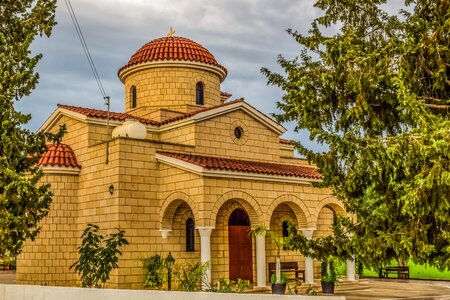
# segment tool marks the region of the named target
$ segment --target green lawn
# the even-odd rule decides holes
[[[409,262],[408,265],[410,268],[410,278],[419,279],[433,279],[450,280],[450,271],[441,272],[434,267],[427,266],[423,265],[418,265],[412,262]],[[378,277],[378,271],[374,271],[370,269],[364,269],[363,276],[372,277]],[[346,269],[345,264],[338,266],[338,273],[340,274],[346,275]]]

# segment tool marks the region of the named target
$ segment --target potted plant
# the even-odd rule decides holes
[[[280,276],[278,281],[276,278],[276,274],[272,274],[270,280],[272,288],[272,294],[281,294],[281,295],[285,294],[287,282],[287,277],[284,273],[280,272]]]
[[[334,290],[335,284],[337,281],[336,269],[334,260],[335,259],[331,256],[321,262],[321,279],[322,293],[327,294],[334,294]]]
[[[284,243],[284,238],[277,236],[265,226],[256,226],[252,231],[254,235],[260,234],[264,234],[269,237],[273,245],[277,248],[276,263],[275,274],[272,274],[270,281],[272,285],[272,294],[285,294],[286,286],[287,282],[287,278],[285,274],[281,273],[281,264],[280,251],[283,247]]]

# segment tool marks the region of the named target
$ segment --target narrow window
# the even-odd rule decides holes
[[[282,226],[282,236],[283,238],[287,238],[289,235],[289,231],[288,229],[289,225],[288,221],[283,221]],[[285,245],[283,245],[283,250],[289,250],[289,248]]]
[[[195,234],[194,221],[192,218],[188,218],[186,221],[186,252],[194,252],[195,250]]]
[[[131,107],[132,108],[136,108],[137,102],[137,98],[136,100],[137,96],[136,87],[133,85],[130,90]]]
[[[283,221],[282,226],[282,235],[283,237],[287,237],[289,236],[288,227],[289,226],[288,221]]]
[[[199,105],[204,105],[204,84],[202,82],[198,82],[196,85],[196,104]]]

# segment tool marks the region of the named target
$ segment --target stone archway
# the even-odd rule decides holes
[[[182,203],[186,203],[186,204],[192,211],[194,219],[198,219],[197,207],[186,193],[180,192],[175,192],[166,197],[161,207],[160,216],[160,231],[172,231],[172,224],[175,213],[178,208]]]
[[[342,203],[335,198],[331,196],[332,197],[327,197],[321,200],[318,205],[318,212],[316,217],[315,226],[316,229],[313,236],[316,237],[324,236],[328,235],[332,233],[331,227],[333,222],[334,215],[344,215],[346,214],[345,210],[342,205]]]
[[[313,222],[312,216],[309,210],[303,201],[297,197],[289,194],[285,194],[278,197],[273,201],[269,207],[267,215],[268,219],[266,220],[266,224],[270,224],[274,212],[280,204],[284,204],[288,206],[292,210],[295,215],[297,221],[296,224],[299,228],[306,228],[310,227]]]
[[[262,212],[261,208],[256,200],[250,195],[242,191],[237,190],[233,190],[225,193],[218,198],[211,211],[209,220],[214,223],[209,225],[213,226],[217,221],[217,217],[220,209],[222,209],[225,203],[231,200],[235,201],[244,207],[250,218],[251,226],[256,226],[262,224],[265,218],[265,214]]]
[[[180,192],[174,192],[167,197],[163,202],[161,211],[160,212],[160,233],[165,242],[156,242],[154,247],[163,252],[171,252],[176,259],[183,260],[193,260],[197,261],[200,257],[201,245],[200,234],[195,230],[198,219],[197,207],[192,201],[187,194]]]
[[[229,278],[230,272],[229,225],[229,221],[232,214],[236,209],[241,209],[247,214],[250,226],[246,228],[245,233],[241,231],[241,237],[247,237],[251,243],[251,247],[255,250],[254,239],[248,230],[252,227],[262,224],[264,218],[261,209],[253,197],[246,193],[239,191],[231,191],[222,195],[215,204],[210,214],[211,227],[216,228],[212,231],[211,238],[211,245],[212,251],[211,262],[211,266],[213,270],[214,280],[221,278]],[[249,281],[254,281],[253,275],[256,274],[255,257],[254,251],[252,249],[251,257],[251,271]]]

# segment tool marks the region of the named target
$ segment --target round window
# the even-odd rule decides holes
[[[240,139],[242,137],[243,133],[243,129],[240,127],[236,127],[234,130],[234,134],[237,139]]]

